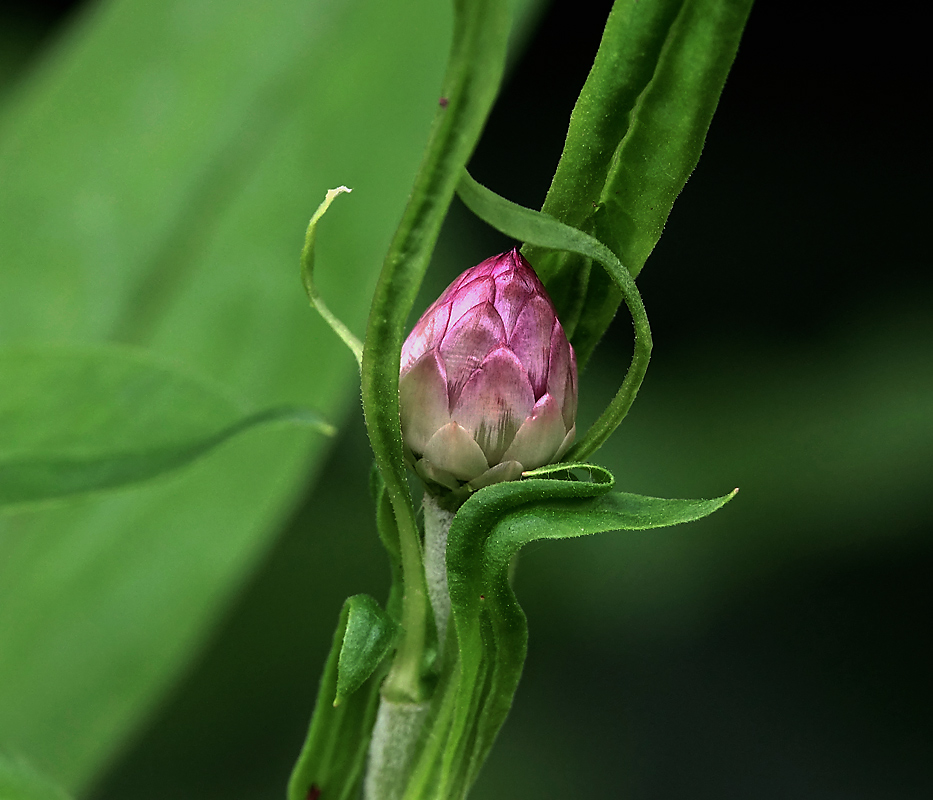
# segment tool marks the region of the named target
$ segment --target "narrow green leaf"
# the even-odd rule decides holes
[[[467,617],[454,612],[457,643],[456,658],[445,658],[445,670],[434,698],[431,732],[404,796],[404,800],[438,800],[463,797],[472,783],[470,772],[478,729],[478,721],[489,696],[493,671],[495,645],[489,618],[480,613]],[[450,586],[452,601],[459,585],[463,586],[463,575],[457,569],[450,571],[454,559],[469,573],[474,569],[481,569],[483,525],[493,526],[501,514],[515,506],[549,497],[553,491],[568,491],[573,496],[587,496],[610,490],[613,482],[612,474],[600,467],[588,464],[561,464],[541,468],[528,475],[558,474],[573,471],[589,473],[590,481],[557,481],[538,478],[493,485],[478,492],[463,506],[454,521],[448,541],[448,581],[455,580]],[[465,529],[457,522],[465,508],[471,519],[465,536],[457,532]]]
[[[394,646],[399,632],[398,626],[374,598],[365,594],[351,596],[347,601],[348,617],[344,637],[339,657],[337,685],[334,706],[338,706],[362,686],[376,670]]]
[[[22,760],[0,754],[0,800],[69,800],[69,795],[53,782],[37,772]]]
[[[314,247],[317,225],[335,198],[343,193],[348,193],[353,191],[344,185],[328,191],[324,200],[312,216],[306,232],[305,242],[301,256],[301,277],[311,305],[321,316],[352,352],[359,366],[362,364],[362,344],[346,325],[333,314],[320,295],[314,281]]]
[[[489,615],[494,633],[494,667],[489,697],[484,706],[472,755],[471,781],[475,777],[509,711],[525,660],[527,649],[527,622],[509,581],[509,568],[514,557],[525,544],[545,539],[573,538],[602,532],[656,528],[697,520],[718,510],[734,496],[734,493],[711,500],[672,500],[619,493],[610,493],[583,499],[559,499],[522,507],[504,516],[496,525],[486,541],[483,552],[484,566],[482,583],[476,587],[484,598],[484,611]]]
[[[502,560],[510,548],[519,548],[532,541],[543,539],[571,538],[603,532],[644,530],[672,526],[699,520],[717,511],[736,496],[738,488],[726,495],[711,499],[667,499],[620,492],[611,492],[582,501],[561,499],[541,501],[521,507],[499,523],[494,534],[487,542],[486,553],[498,563],[496,569],[500,569]]]
[[[482,660],[488,660],[491,669],[476,728],[469,734],[471,720],[462,714],[452,726],[460,735],[471,739],[466,783],[472,783],[508,713],[525,659],[528,627],[511,587],[508,571],[513,558],[523,545],[542,539],[569,538],[615,530],[638,530],[667,526],[697,520],[722,507],[736,492],[713,500],[671,500],[611,492],[611,480],[599,474],[597,482],[531,480],[502,485],[497,491],[489,491],[484,498],[481,492],[464,505],[451,528],[448,549],[448,578],[451,588],[452,609],[456,622],[463,674],[457,702],[464,703],[476,690],[469,685],[469,676],[476,673]]]
[[[547,214],[522,207],[498,195],[474,181],[464,169],[457,191],[460,197],[473,213],[508,236],[542,247],[576,253],[598,261],[603,265],[623,297],[632,316],[636,336],[632,361],[620,387],[612,401],[583,437],[565,454],[568,461],[582,461],[601,446],[622,421],[633,403],[648,367],[652,346],[652,338],[646,312],[633,278],[611,250],[595,238],[563,223]]]
[[[582,480],[579,474],[584,473],[589,482],[612,485],[614,478],[610,471],[603,467],[598,465],[580,462],[561,462],[547,465],[522,473],[524,479],[550,476],[555,477],[563,476],[567,480]]]
[[[487,578],[484,563],[486,543],[502,519],[517,508],[555,498],[588,498],[601,495],[611,490],[613,483],[612,475],[603,469],[595,473],[596,481],[590,482],[535,478],[490,486],[471,497],[458,512],[451,526],[448,538],[447,562],[452,616],[455,621],[460,663],[460,681],[457,687],[457,701],[444,764],[445,798],[457,785],[468,786],[473,782],[498,730],[510,705],[514,688],[510,692],[499,688],[503,682],[497,649],[498,645],[491,622],[489,603],[495,600],[487,589]],[[479,682],[480,674],[485,674],[485,681]],[[523,627],[516,634],[524,636]]]
[[[346,600],[340,615],[331,650],[321,678],[314,712],[306,739],[289,781],[287,792],[287,800],[305,800],[317,790],[329,800],[354,800],[358,795],[364,772],[370,736],[375,720],[379,697],[379,687],[385,670],[379,671],[337,706],[333,701],[338,694],[339,666],[351,612],[351,606],[361,595]]]
[[[542,210],[606,243],[636,277],[659,239],[674,202],[699,160],[705,137],[738,45],[753,0],[660,0],[646,4],[637,0],[617,0],[609,17],[594,64],[572,114],[564,150]],[[622,296],[616,287],[581,254],[544,252],[533,245],[524,252],[552,292],[582,368],[615,314]]]
[[[361,375],[363,405],[368,433],[397,520],[404,571],[403,638],[386,690],[401,699],[420,700],[427,691],[422,682],[422,659],[429,633],[430,619],[413,504],[407,482],[400,424],[398,390],[400,358],[404,329],[461,173],[474,148],[496,96],[504,70],[509,28],[505,0],[454,0],[455,18],[452,48],[430,137],[409,201],[388,252],[374,294],[365,337]]]
[[[0,349],[0,507],[128,485],[183,467],[236,435],[255,426],[274,423],[299,424],[330,434],[334,430],[309,411],[292,408],[272,408],[252,413],[210,383],[188,375],[135,349],[114,345],[97,347],[25,347]]]

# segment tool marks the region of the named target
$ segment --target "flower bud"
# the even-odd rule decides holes
[[[418,321],[402,348],[399,392],[403,438],[416,471],[424,479],[455,490],[465,483],[472,489],[519,477],[522,472],[556,461],[568,450],[574,438],[577,401],[577,374],[575,356],[543,284],[516,248],[509,252],[488,259],[460,275]]]

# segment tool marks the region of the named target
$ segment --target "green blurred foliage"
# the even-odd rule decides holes
[[[374,1],[276,4],[114,0],[86,6],[7,91],[0,128],[0,342],[96,342],[104,340],[143,346],[160,359],[217,381],[249,404],[306,404],[337,423],[352,405],[354,366],[322,322],[310,313],[298,280],[297,257],[308,218],[328,188],[343,183],[358,187],[351,206],[332,222],[318,253],[334,268],[320,281],[336,312],[358,330],[366,316],[369,293],[415,172],[434,110],[450,20],[449,10],[427,0],[396,10]],[[118,493],[19,512],[0,518],[0,741],[75,792],[94,780],[189,662],[225,605],[272,541],[324,451],[319,437],[282,430],[246,433],[180,475]]]
[[[615,472],[621,490],[671,496],[714,496],[739,485],[738,498],[716,516],[688,527],[534,546],[521,556],[515,588],[529,618],[531,650],[515,706],[474,792],[475,798],[884,798],[926,798],[933,792],[933,697],[927,640],[933,605],[929,576],[933,567],[933,323],[925,177],[930,174],[926,134],[913,115],[920,89],[918,21],[889,22],[820,3],[801,8],[761,3],[753,13],[701,160],[640,280],[657,345],[645,385],[629,417],[597,459]],[[389,583],[367,493],[369,453],[360,418],[351,416],[319,477],[271,551],[253,550],[254,574],[213,634],[185,676],[92,794],[95,798],[279,798],[303,736],[332,631],[345,596],[364,592],[383,598]],[[515,202],[540,207],[558,156],[570,109],[592,59],[607,6],[556,1],[506,89],[470,170],[479,181],[502,187]],[[422,307],[457,273],[507,244],[454,208],[424,291]],[[592,419],[627,361],[631,324],[620,317],[582,379],[585,419]],[[327,302],[352,319],[361,320],[366,300],[358,284],[340,277],[340,254],[328,249],[328,226],[352,226],[338,208],[322,226],[318,273]],[[300,247],[301,219],[320,199],[310,188],[306,199],[283,194],[281,211],[295,218],[290,270]],[[358,83],[376,67],[362,59],[347,66]],[[332,229],[332,243],[349,235]]]
[[[58,787],[39,774],[21,759],[12,759],[0,754],[0,796],[6,800],[69,800],[68,796]]]
[[[55,346],[0,348],[0,371],[6,383],[0,399],[0,508],[30,511],[32,505],[130,485],[171,473],[257,425],[296,425],[332,435],[337,431],[309,410],[282,406],[251,413],[217,385],[200,381],[150,358],[147,352],[118,346]]]

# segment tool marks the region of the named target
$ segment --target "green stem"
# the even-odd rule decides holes
[[[424,657],[430,623],[430,611],[412,498],[407,483],[399,414],[398,382],[403,331],[463,167],[473,151],[498,90],[504,66],[508,34],[508,18],[505,0],[455,0],[455,20],[452,50],[433,127],[412,194],[394,238],[376,286],[363,349],[361,374],[363,407],[369,438],[397,521],[404,581],[402,618],[403,634],[394,664],[384,686],[383,695],[399,701],[418,702],[430,692],[424,680],[427,668]]]

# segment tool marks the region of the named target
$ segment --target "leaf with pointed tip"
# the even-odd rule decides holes
[[[526,656],[527,624],[509,583],[509,566],[522,545],[543,539],[569,538],[615,530],[645,530],[697,520],[722,507],[735,493],[711,500],[671,500],[614,492],[612,474],[595,465],[570,464],[549,467],[540,474],[587,473],[590,480],[567,480],[536,477],[489,487],[473,495],[458,512],[449,531],[447,555],[448,579],[458,647],[457,664],[435,700],[435,727],[421,757],[406,798],[455,797],[458,789],[471,786],[509,710]]]
[[[311,411],[287,407],[250,411],[211,383],[193,377],[134,348],[113,345],[93,347],[21,347],[0,349],[0,374],[4,383],[0,395],[0,507],[53,499],[86,492],[116,488],[152,478],[187,465],[238,434],[256,426],[277,423],[299,424],[331,435],[334,430]]]
[[[393,647],[398,637],[399,627],[373,597],[365,594],[351,596],[347,601],[348,617],[338,662],[338,676],[334,706],[338,706],[362,686],[376,670]]]
[[[483,638],[484,656],[492,662],[489,690],[480,715],[470,759],[470,775],[475,776],[507,715],[520,677],[527,649],[527,623],[509,582],[509,564],[524,545],[544,539],[573,538],[602,532],[643,530],[671,526],[701,519],[719,509],[735,496],[735,492],[712,500],[668,499],[613,492],[585,495],[578,486],[552,488],[553,499],[535,501],[507,510],[524,492],[487,499],[483,503],[503,502],[503,513],[482,543],[482,570],[458,568],[457,602],[452,589],[451,595],[458,626],[465,617],[488,619],[492,635]],[[468,530],[471,519],[485,519],[489,511],[483,507],[465,514],[464,528],[457,531],[457,539],[475,541],[479,529]],[[527,491],[534,495],[547,490],[530,487]]]

